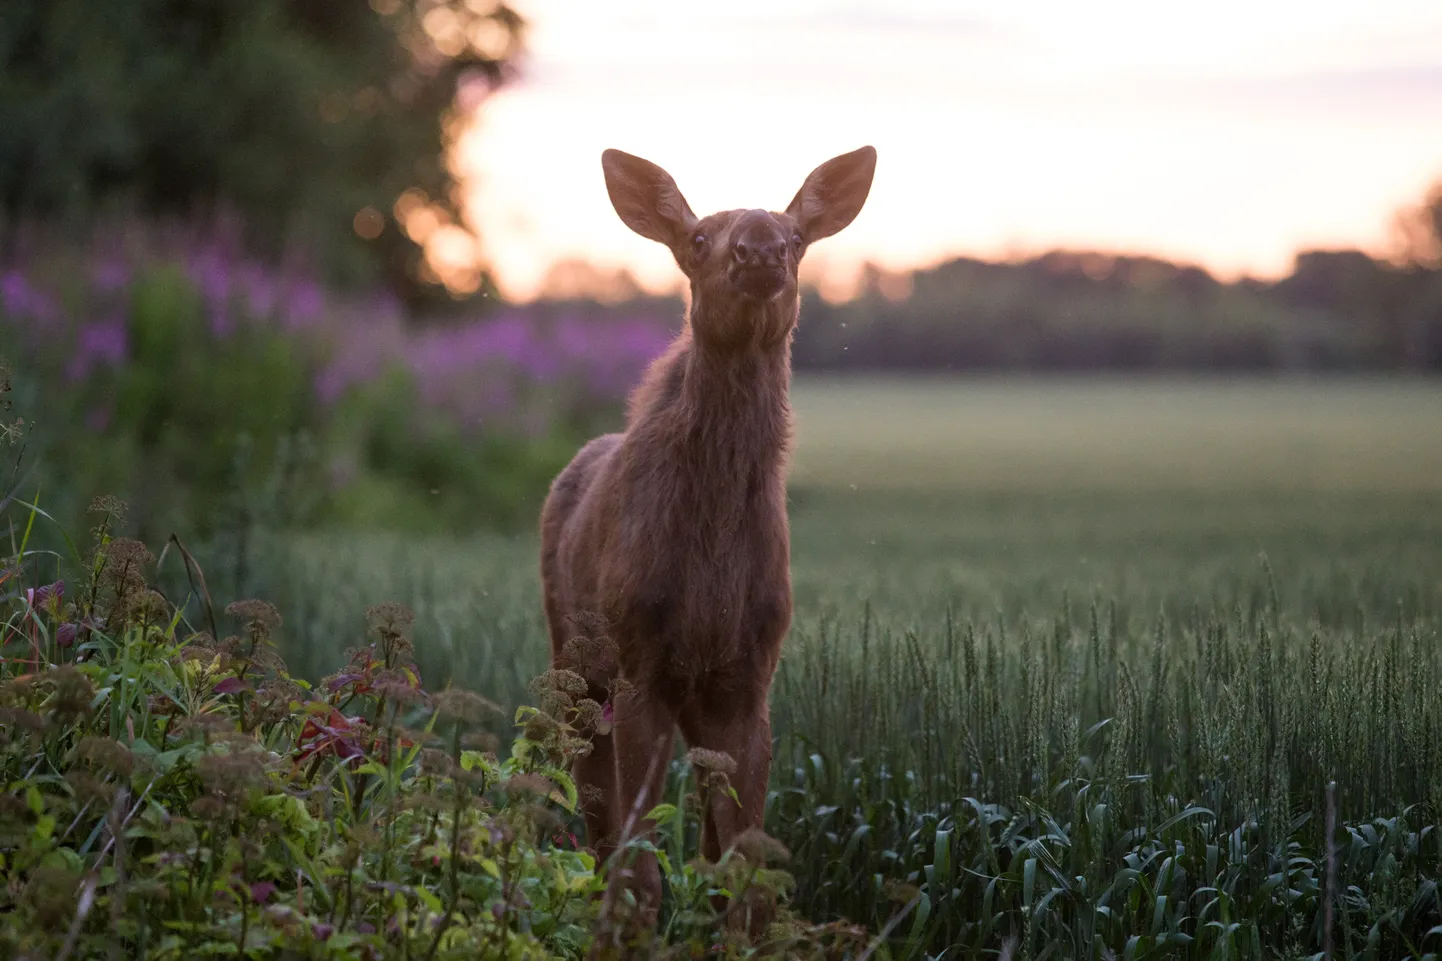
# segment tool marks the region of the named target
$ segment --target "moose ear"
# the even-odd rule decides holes
[[[602,165],[608,193],[614,208],[623,222],[635,232],[649,239],[671,246],[697,223],[697,219],[672,178],[663,168],[641,158],[616,149],[608,149],[602,152]]]
[[[876,165],[876,152],[873,146],[866,146],[827,161],[812,171],[785,211],[796,221],[805,242],[809,243],[833,235],[849,225],[859,213],[869,193]]]

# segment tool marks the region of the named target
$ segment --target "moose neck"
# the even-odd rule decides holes
[[[717,462],[714,467],[739,478],[757,468],[767,472],[786,459],[791,439],[791,414],[789,402],[791,335],[796,308],[796,300],[760,304],[718,316],[703,299],[694,301],[679,398],[689,432]],[[717,331],[745,332],[741,337],[714,336]]]

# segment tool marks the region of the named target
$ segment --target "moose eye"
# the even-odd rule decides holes
[[[704,234],[698,233],[692,237],[693,250],[699,253],[705,248],[708,242],[708,238]]]
[[[793,251],[799,253],[803,245],[803,241],[801,235],[798,233],[794,233],[791,241],[792,245]]]

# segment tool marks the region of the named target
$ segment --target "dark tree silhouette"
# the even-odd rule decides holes
[[[459,96],[473,102],[509,79],[524,28],[521,18],[502,2],[436,0],[7,0],[0,8],[0,254],[12,253],[18,230],[27,223],[83,224],[114,215],[166,216],[206,220],[228,211],[242,223],[247,245],[274,254],[295,243],[322,258],[333,279],[387,277],[397,288],[416,294],[419,251],[394,222],[393,203],[406,190],[415,188],[448,216],[456,217],[454,180],[444,161],[448,122]]]

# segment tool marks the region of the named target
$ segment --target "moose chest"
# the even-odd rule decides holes
[[[620,539],[647,560],[635,568],[642,575],[629,580],[616,595],[622,665],[631,673],[649,674],[684,688],[720,675],[747,674],[771,666],[790,622],[789,535],[782,490],[732,477],[742,482],[729,491],[675,489],[669,502],[643,511],[625,511],[621,524],[630,530]]]

